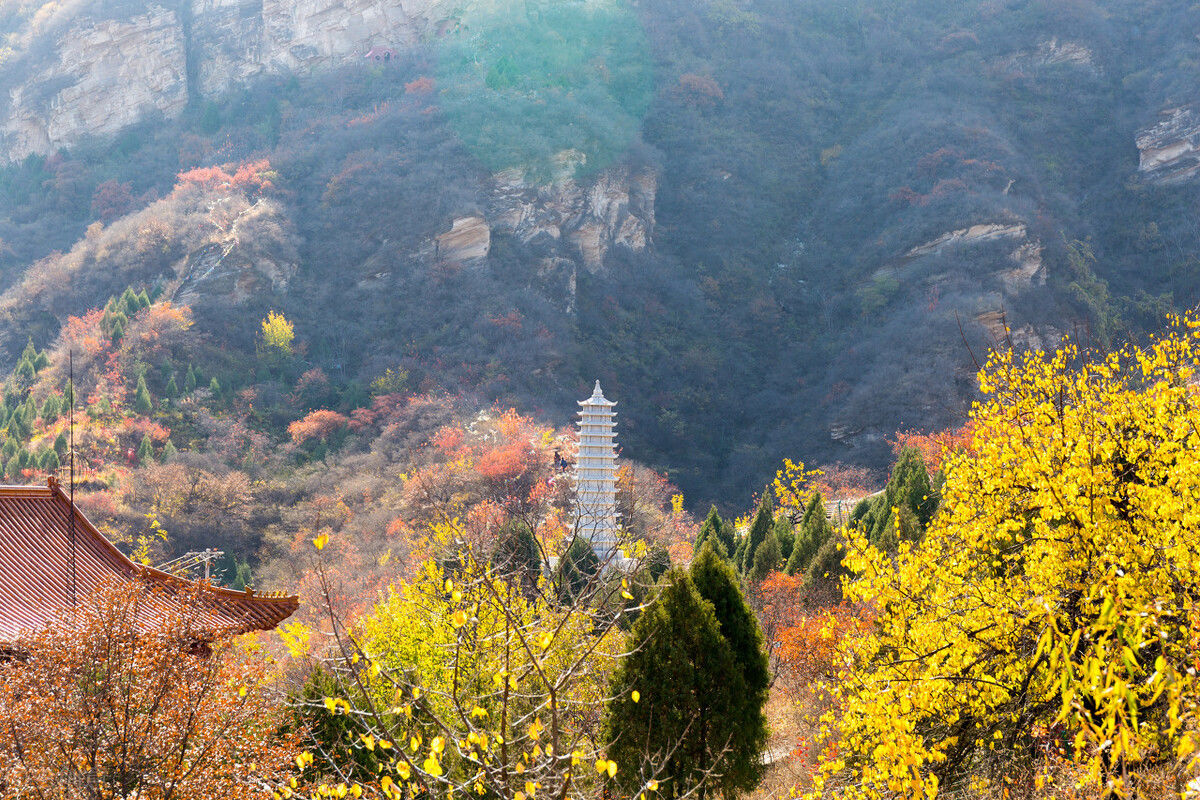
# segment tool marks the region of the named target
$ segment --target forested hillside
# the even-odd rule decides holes
[[[128,393],[142,376],[156,398],[189,367],[220,384],[211,412],[231,415],[240,396],[247,428],[270,444],[290,441],[286,427],[316,409],[351,417],[381,395],[446,394],[466,408],[512,405],[562,426],[597,376],[619,405],[624,455],[667,471],[694,506],[729,502],[762,487],[784,455],[801,454],[808,463],[884,466],[897,429],[942,429],[962,420],[984,346],[1011,331],[1016,347],[1049,345],[1065,332],[1101,347],[1157,329],[1165,311],[1192,306],[1198,298],[1195,141],[1200,134],[1195,7],[1179,2],[661,0],[653,3],[424,3],[404,17],[389,3],[361,1],[332,12],[314,0],[295,9],[309,27],[288,39],[256,5],[81,2],[38,9],[10,2],[0,6],[8,36],[0,77],[11,96],[0,127],[9,161],[0,171],[0,355],[14,368],[31,335],[35,350],[63,348],[63,326],[131,288],[188,315],[187,348],[166,366],[136,356],[124,367]],[[296,326],[288,363],[268,361],[259,324],[273,309]],[[320,373],[319,400],[296,382]]]

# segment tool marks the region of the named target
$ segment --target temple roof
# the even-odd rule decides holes
[[[76,600],[112,581],[140,581],[157,590],[147,594],[152,599],[138,610],[148,623],[161,616],[165,606],[199,608],[202,618],[198,621],[200,629],[214,636],[272,629],[296,610],[299,598],[280,594],[256,594],[252,590],[238,591],[186,580],[154,568],[136,564],[119,551],[70,501],[60,485],[52,478],[46,486],[0,486],[0,642],[13,640],[22,630],[35,630],[54,620]],[[75,519],[74,567],[72,571],[71,518]]]
[[[596,380],[593,395],[586,400],[578,401],[578,404],[582,406],[602,406],[611,407],[616,405],[616,403],[605,398],[602,391],[599,380]]]

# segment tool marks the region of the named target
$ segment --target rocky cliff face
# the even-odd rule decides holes
[[[108,136],[137,121],[151,110],[171,116],[181,112],[188,102],[184,28],[175,12],[155,5],[147,13],[122,21],[109,19],[81,21],[59,35],[49,63],[37,71],[37,80],[19,83],[10,91],[9,106],[0,123],[3,134],[3,155],[12,161],[33,153],[43,154],[74,144],[89,135]]]
[[[586,179],[566,179],[546,185],[533,184],[513,170],[493,177],[485,214],[465,211],[418,254],[421,258],[444,265],[467,266],[482,264],[489,254],[494,234],[511,236],[527,244],[539,245],[544,254],[537,262],[538,276],[543,287],[557,287],[567,310],[574,311],[576,279],[580,267],[595,274],[604,271],[605,257],[616,247],[641,252],[651,245],[655,221],[654,208],[658,174],[650,168],[633,169],[625,166],[612,168]]]
[[[542,236],[560,244],[560,256],[577,256],[588,271],[601,271],[606,254],[615,246],[624,246],[636,252],[644,250],[650,243],[655,222],[654,211],[657,177],[653,170],[621,167],[607,170],[588,180],[563,180],[550,185],[533,185],[515,172],[505,172],[496,177],[490,204],[490,215],[499,230],[515,236],[526,243]]]
[[[143,14],[121,19],[103,16],[97,1],[76,12],[70,25],[30,36],[26,53],[45,52],[38,59],[21,59],[8,69],[21,71],[11,83],[7,108],[0,116],[0,154],[10,161],[76,144],[89,135],[109,135],[136,121],[150,109],[173,117],[192,99],[220,93],[258,74],[302,71],[362,58],[373,48],[403,48],[442,31],[450,22],[452,10],[451,0],[184,0],[178,5],[151,4]],[[37,74],[37,81],[24,80],[22,74]]]
[[[1163,111],[1157,123],[1140,131],[1136,139],[1136,144],[1139,151],[1139,171],[1149,180],[1163,184],[1179,183],[1193,178],[1200,170],[1200,115],[1193,107],[1177,107]]]

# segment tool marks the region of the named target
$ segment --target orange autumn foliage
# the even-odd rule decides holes
[[[177,177],[177,188],[194,185],[206,190],[223,189],[238,189],[254,194],[260,194],[273,188],[271,166],[267,158],[235,165],[229,164],[220,166],[202,167],[179,173]]]
[[[840,643],[848,635],[860,635],[869,625],[868,615],[862,610],[844,603],[837,606],[808,613],[799,613],[791,624],[779,630],[775,637],[775,655],[778,661],[778,677],[785,690],[796,692],[812,686],[817,679],[832,677],[836,671],[834,660]]]
[[[308,414],[301,419],[289,424],[288,432],[294,444],[300,444],[313,440],[325,440],[332,434],[345,427],[350,423],[349,418],[342,414],[328,409],[318,409]]]
[[[898,431],[892,446],[897,454],[906,447],[912,447],[920,452],[928,470],[931,474],[940,469],[944,457],[949,452],[969,451],[972,447],[974,428],[973,423],[968,423],[958,428],[929,433],[921,433],[913,431]]]
[[[480,458],[476,466],[477,471],[487,480],[495,482],[508,482],[520,477],[528,467],[529,448],[518,443],[514,443],[486,451]]]
[[[14,645],[21,656],[0,662],[0,784],[6,797],[34,797],[50,800],[87,797],[108,800],[122,798],[195,800],[218,797],[234,800],[257,800],[272,797],[267,785],[287,780],[300,739],[282,704],[272,694],[266,661],[226,639],[210,640],[213,634],[199,622],[205,616],[196,599],[152,622],[138,617],[137,609],[151,589],[137,584],[118,584],[81,599],[73,613],[68,610],[48,629],[24,636]]]

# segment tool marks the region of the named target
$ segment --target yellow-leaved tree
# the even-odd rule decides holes
[[[647,547],[632,542],[621,570],[607,568],[577,531],[567,539],[560,562],[571,560],[575,543],[591,557],[592,566],[548,569],[535,549],[522,560],[470,544],[456,520],[446,519],[430,527],[442,557],[426,561],[416,577],[395,587],[367,614],[353,622],[343,622],[335,612],[328,572],[318,559],[317,571],[333,636],[324,652],[316,653],[316,669],[297,705],[301,715],[312,722],[311,748],[298,758],[313,788],[308,795],[280,785],[280,797],[346,796],[379,798],[479,796],[504,800],[595,798],[616,774],[619,766],[609,760],[601,725],[613,668],[627,647],[621,627],[638,608],[633,592],[645,595],[648,579]],[[648,787],[664,777],[662,758],[653,763],[625,765],[645,773]],[[323,534],[312,542],[322,552],[329,538]]]
[[[846,582],[847,596],[874,611],[876,624],[845,639],[836,712],[830,714],[815,795],[838,788],[838,797],[930,797],[951,787],[978,795],[1048,796],[1063,777],[1089,795],[1129,796],[1156,781],[1177,792],[1191,772],[1197,734],[1197,669],[1200,656],[1200,446],[1200,319],[1182,319],[1149,345],[1089,361],[1069,342],[1053,353],[993,354],[979,377],[984,400],[975,405],[973,447],[947,457],[943,507],[920,544],[902,543],[896,556],[888,556],[851,531],[846,562],[857,578]]]
[[[294,325],[285,316],[272,310],[261,323],[262,333],[262,346],[268,355],[275,358],[283,358],[293,355]]]

